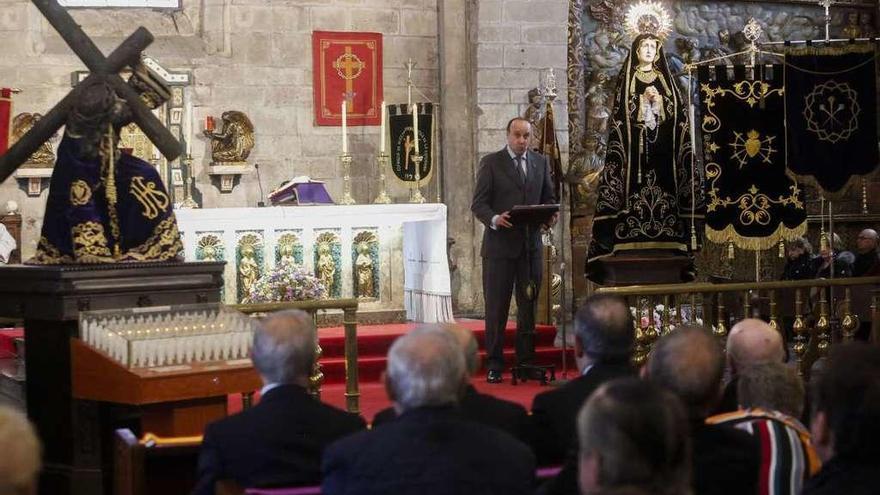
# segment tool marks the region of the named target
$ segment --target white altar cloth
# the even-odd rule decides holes
[[[236,232],[259,231],[265,235],[267,253],[271,253],[277,238],[276,233],[295,229],[301,231],[304,242],[304,266],[313,269],[311,261],[313,255],[309,241],[314,239],[314,231],[336,229],[342,238],[344,267],[350,265],[349,245],[357,229],[377,229],[384,244],[391,246],[385,251],[389,268],[382,273],[400,273],[396,265],[403,261],[403,299],[399,302],[406,310],[408,319],[421,322],[452,322],[451,286],[447,254],[447,207],[443,204],[392,204],[388,205],[335,205],[240,208],[178,209],[175,212],[184,241],[186,260],[195,260],[199,233],[212,233],[223,238],[226,246],[227,278],[235,278],[235,256]],[[402,254],[394,253],[394,236],[400,236],[402,231]],[[274,267],[274,257],[269,254],[266,258],[267,269]],[[345,286],[343,297],[352,297],[350,283]],[[392,303],[399,299],[399,294],[391,293]]]

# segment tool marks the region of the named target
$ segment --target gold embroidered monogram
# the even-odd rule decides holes
[[[132,178],[130,185],[130,192],[143,207],[142,213],[144,217],[151,220],[156,218],[160,213],[164,213],[167,209],[170,203],[168,196],[162,190],[158,189],[154,182],[145,182],[144,177],[138,176]]]
[[[70,190],[70,201],[73,206],[82,206],[88,203],[91,198],[91,190],[88,184],[82,180],[78,180],[71,183]]]

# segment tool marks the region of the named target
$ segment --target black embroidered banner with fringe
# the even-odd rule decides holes
[[[391,168],[397,178],[405,182],[416,182],[415,163],[412,158],[415,153],[412,110],[407,104],[393,104],[388,106],[389,120],[389,138],[390,146],[389,151]],[[419,181],[423,184],[427,184],[433,175],[434,151],[434,105],[430,103],[417,103],[418,115],[418,134],[419,154],[423,157],[419,169]]]
[[[818,187],[828,199],[843,196],[850,185],[876,169],[878,162],[878,152],[876,110],[877,106],[875,56],[875,47],[869,44],[836,47],[808,47],[787,50],[786,57],[785,78],[787,131],[786,156],[788,169],[801,181]]]
[[[796,183],[786,173],[783,150],[785,129],[784,110],[783,67],[779,65],[758,66],[753,70],[740,65],[732,68],[701,66],[698,71],[701,117],[700,121],[708,203],[705,221],[706,238],[715,243],[732,243],[742,249],[759,250],[768,249],[781,241],[803,235],[806,230],[806,212],[801,191]]]

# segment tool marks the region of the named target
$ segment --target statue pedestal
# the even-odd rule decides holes
[[[691,257],[686,255],[660,251],[633,251],[623,254],[618,254],[602,259],[597,262],[604,274],[603,286],[619,286],[642,285],[671,284],[685,282],[693,280],[693,275],[689,270],[693,263]]]
[[[112,430],[130,424],[147,413],[100,401],[77,392],[77,351],[80,347],[78,318],[80,311],[219,302],[224,262],[202,262],[198,263],[127,263],[94,265],[16,266],[0,266],[0,316],[25,319],[26,400],[28,415],[36,426],[43,445],[43,469],[39,486],[41,494],[72,494],[99,495],[106,493],[112,476]],[[109,378],[106,373],[92,377]],[[113,392],[105,386],[101,392]],[[84,364],[95,366],[92,360]]]
[[[219,181],[219,188],[222,193],[228,193],[232,191],[242,175],[250,174],[254,169],[246,162],[212,162],[208,172],[209,176]]]
[[[20,187],[30,197],[38,197],[48,185],[54,169],[50,167],[36,167],[26,164],[14,172],[14,177],[19,181]]]

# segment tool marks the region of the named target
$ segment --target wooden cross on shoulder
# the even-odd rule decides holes
[[[109,84],[121,98],[125,99],[132,112],[134,121],[165,157],[171,162],[181,154],[181,145],[168,130],[140,99],[136,91],[120,77],[119,70],[139,62],[142,51],[155,39],[147,29],[140,27],[106,58],[94,43],[69,14],[56,0],[31,0],[90,71],[89,76],[77,85],[0,158],[0,184],[4,181],[44,143],[50,139],[67,121],[71,109],[84,89],[101,80]]]

